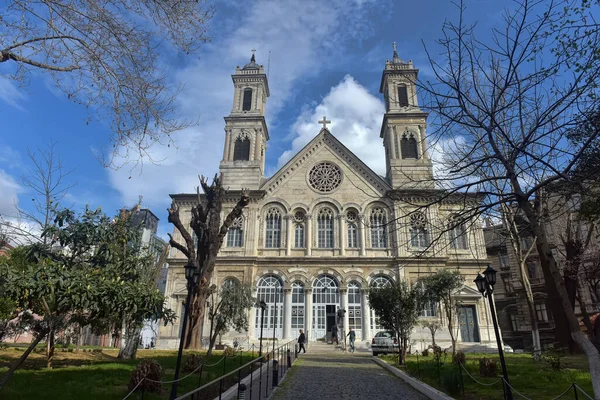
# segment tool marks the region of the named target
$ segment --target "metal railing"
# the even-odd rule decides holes
[[[273,343],[272,349],[263,351],[263,355],[227,373],[223,367],[223,375],[176,398],[175,400],[185,400],[214,399],[218,397],[220,400],[227,399],[256,399],[267,398],[274,387],[278,386],[279,382],[291,367],[297,356],[297,348],[296,341],[292,340],[276,348]]]

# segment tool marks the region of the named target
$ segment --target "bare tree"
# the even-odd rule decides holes
[[[197,186],[197,204],[192,207],[190,226],[197,239],[196,243],[190,232],[181,220],[179,207],[174,200],[169,210],[168,221],[173,224],[184,240],[185,244],[179,244],[171,234],[169,244],[183,253],[186,258],[194,263],[200,274],[200,282],[188,307],[188,329],[184,334],[185,348],[200,348],[201,344],[200,335],[207,299],[211,292],[209,285],[214,272],[216,258],[229,228],[236,218],[240,217],[244,208],[249,204],[250,199],[247,191],[242,191],[239,200],[221,224],[221,214],[226,193],[222,185],[221,178],[215,175],[212,184],[208,186],[208,180],[204,176],[200,177],[200,183],[204,193],[200,195],[200,188]]]
[[[556,0],[550,2],[521,0],[505,12],[503,28],[493,30],[491,39],[484,43],[473,27],[466,24],[464,16],[465,8],[461,2],[458,23],[446,22],[443,28],[443,37],[437,42],[443,52],[438,60],[428,51],[431,66],[436,79],[430,82],[419,82],[419,87],[425,92],[428,109],[434,112],[437,142],[452,141],[460,145],[443,160],[449,175],[438,182],[447,188],[447,193],[479,193],[485,197],[472,214],[492,213],[501,204],[516,203],[536,239],[536,247],[546,282],[549,299],[557,327],[568,327],[571,336],[588,358],[596,398],[600,398],[600,355],[587,336],[582,333],[568,297],[563,278],[554,258],[546,229],[546,219],[539,195],[551,182],[566,179],[587,145],[597,138],[594,134],[578,145],[567,144],[566,134],[586,116],[580,111],[597,108],[597,81],[600,77],[600,61],[596,50],[600,42],[600,30],[588,7],[597,7],[597,3]],[[578,46],[579,41],[584,41],[586,45]]]
[[[204,0],[116,0],[108,2],[97,0],[10,0],[1,12],[0,63],[6,63],[8,68],[0,72],[0,76],[14,80],[23,86],[37,73],[49,74],[57,88],[65,93],[69,99],[85,107],[90,117],[95,114],[98,119],[111,121],[113,149],[131,146],[142,156],[151,144],[189,125],[178,121],[174,101],[177,91],[173,91],[166,72],[165,59],[160,56],[172,51],[171,45],[187,54],[196,50],[207,40],[208,21],[213,17],[214,9]]]

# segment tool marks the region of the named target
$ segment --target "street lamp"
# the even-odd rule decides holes
[[[182,354],[186,332],[187,322],[192,293],[194,292],[197,287],[200,280],[200,273],[191,259],[190,259],[184,268],[185,270],[185,276],[187,283],[186,287],[187,289],[187,295],[184,310],[179,347],[176,365],[174,380],[172,387],[170,399],[173,400],[177,397],[177,390]]]
[[[259,357],[263,356],[262,355],[263,343],[263,336],[264,318],[264,314],[267,307],[267,305],[264,300],[261,300],[260,302],[255,305],[261,309],[261,323],[260,338]]]
[[[512,392],[509,383],[502,342],[500,338],[499,330],[495,308],[493,302],[493,289],[496,282],[496,277],[497,271],[490,266],[488,266],[481,276],[480,273],[474,281],[476,283],[478,290],[483,296],[488,298],[498,348],[504,380],[506,384],[505,395],[506,393],[506,399],[511,400],[513,399]]]

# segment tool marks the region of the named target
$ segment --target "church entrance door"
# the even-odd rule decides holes
[[[340,304],[339,285],[337,281],[334,277],[327,275],[320,275],[315,281],[313,285],[313,318],[310,338],[313,340],[326,338],[336,320],[336,312]]]

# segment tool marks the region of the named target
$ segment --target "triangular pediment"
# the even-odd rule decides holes
[[[477,289],[464,285],[463,286],[460,290],[458,290],[453,294],[459,297],[477,297],[477,298],[481,297],[481,294]]]
[[[350,176],[354,179],[358,178],[359,182],[355,182],[351,179],[347,179],[346,185],[350,184],[364,186],[370,189],[373,194],[382,196],[391,188],[388,183],[371,169],[355,155],[324,127],[315,138],[314,138],[271,177],[265,181],[261,188],[265,191],[267,195],[272,195],[278,191],[289,182],[291,178],[300,174],[306,174],[307,168],[311,167],[317,162],[321,160],[332,161],[342,169],[344,174]]]

